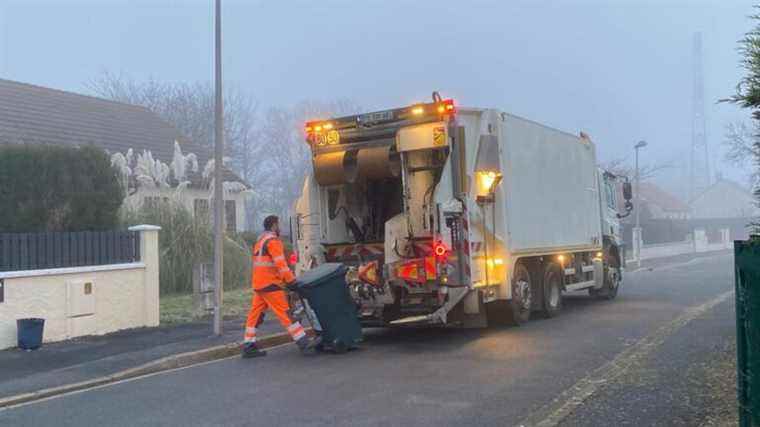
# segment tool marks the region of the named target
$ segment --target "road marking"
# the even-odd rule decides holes
[[[666,341],[668,337],[690,322],[733,296],[734,291],[728,291],[698,306],[688,308],[679,316],[650,335],[641,339],[609,361],[586,376],[567,389],[551,402],[517,424],[522,427],[552,427],[557,425],[567,416],[594,394],[600,386],[614,380],[627,371],[634,363],[650,354]]]
[[[195,364],[147,374],[113,382],[92,387],[73,391],[52,396],[36,400],[0,408],[0,413],[12,409],[36,404],[68,396],[87,392],[147,378],[160,375],[167,374],[183,370],[202,366],[224,361],[235,359],[240,359],[240,354],[228,357],[202,362]],[[267,352],[281,347],[288,346],[290,342],[266,348]]]
[[[428,397],[421,395],[409,395],[406,401],[407,405],[414,406],[424,405],[452,409],[461,410],[469,408],[473,406],[473,403],[462,401],[450,401]]]

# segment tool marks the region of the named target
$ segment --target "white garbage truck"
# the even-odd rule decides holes
[[[479,328],[496,319],[522,325],[536,312],[551,318],[561,310],[563,293],[585,290],[594,297],[614,299],[621,283],[624,258],[619,219],[632,210],[630,185],[626,179],[598,169],[594,142],[584,133],[571,134],[494,109],[461,108],[433,93],[433,102],[359,115],[308,122],[304,130],[313,161],[291,219],[291,233],[298,256],[297,273],[329,261],[349,265],[347,282],[364,326],[445,324]],[[617,192],[624,195],[624,208],[618,209]]]

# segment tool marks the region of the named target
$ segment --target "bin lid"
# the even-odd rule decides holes
[[[326,263],[306,272],[297,278],[295,285],[299,288],[311,288],[316,287],[327,281],[336,277],[345,275],[347,270],[346,266],[340,263]]]

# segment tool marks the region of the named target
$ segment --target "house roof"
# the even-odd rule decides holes
[[[689,204],[692,204],[707,196],[711,193],[718,191],[720,192],[728,190],[732,190],[741,195],[749,199],[753,199],[754,196],[750,190],[731,180],[721,178],[695,196]]]
[[[99,98],[7,80],[0,79],[0,144],[19,143],[66,145],[70,146],[95,145],[111,153],[120,152],[125,154],[130,147],[137,153],[148,150],[158,159],[167,164],[172,162],[175,140],[179,143],[184,154],[195,153],[198,159],[199,171],[188,176],[193,186],[200,186],[202,182],[201,172],[209,159],[214,158],[211,150],[184,137],[171,125],[146,108]],[[225,169],[225,181],[237,181],[249,185],[230,170]]]
[[[675,212],[688,212],[689,208],[687,204],[673,195],[667,192],[654,184],[645,182],[640,184],[640,192],[642,200],[647,204],[656,205],[664,211]]]

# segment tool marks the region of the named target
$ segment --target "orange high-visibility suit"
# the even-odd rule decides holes
[[[244,339],[244,343],[256,343],[256,329],[263,319],[264,313],[268,308],[272,310],[282,325],[289,333],[295,342],[306,336],[304,329],[299,322],[293,322],[288,315],[289,306],[287,297],[284,287],[295,280],[295,277],[286,263],[282,241],[273,232],[264,232],[253,247],[252,258],[253,263],[252,272],[252,278],[253,296],[250,310],[247,318]]]

